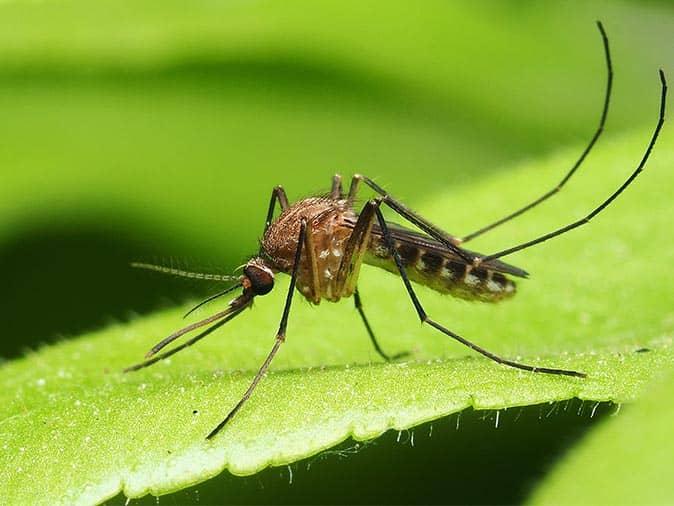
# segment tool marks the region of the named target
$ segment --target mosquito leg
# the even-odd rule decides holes
[[[338,293],[342,296],[347,296],[353,293],[355,289],[359,273],[367,248],[375,218],[374,209],[379,205],[377,201],[372,200],[367,202],[359,214],[358,219],[348,240],[345,245],[339,270],[337,274],[335,283]]]
[[[372,343],[376,351],[385,361],[389,362],[409,355],[409,352],[402,352],[392,356],[385,353],[378,343],[370,324],[364,312],[358,289],[356,289],[354,293],[354,299],[355,307],[359,313]]]
[[[355,201],[359,186],[359,185],[363,178],[361,175],[357,174],[352,177],[352,178],[347,199],[348,199],[349,204],[353,205]]]
[[[355,175],[353,180],[358,179],[366,184],[377,193],[382,196],[380,200],[399,215],[422,230],[441,243],[469,264],[473,263],[476,259],[471,254],[459,247],[460,239],[456,238],[445,232],[408,208],[392,196],[368,177],[361,175]]]
[[[524,370],[552,374],[580,377],[586,377],[585,373],[569,370],[541,367],[529,365],[509,360],[501,357],[477,345],[448,329],[436,322],[428,316],[412,287],[401,259],[394,245],[394,243],[380,209],[377,207],[375,211],[383,236],[396,264],[407,291],[422,323],[425,323],[438,330],[444,334],[460,342],[466,346],[498,363]]]
[[[636,169],[632,173],[618,189],[613,192],[610,196],[591,212],[583,218],[563,227],[527,242],[515,246],[492,254],[481,257],[478,261],[482,262],[500,258],[543,242],[579,227],[589,222],[619,196],[636,178],[642,171],[652,151],[664,122],[667,90],[667,85],[664,73],[661,69],[659,72],[661,83],[661,97],[658,121],[646,150]]]
[[[613,77],[613,73],[608,40],[606,33],[601,22],[596,22],[603,42],[607,72],[607,80],[603,108],[600,118],[599,124],[588,144],[575,163],[569,171],[556,186],[529,204],[496,221],[481,228],[463,237],[460,242],[465,243],[511,220],[535,207],[559,192],[574,174],[581,165],[599,138],[603,131],[608,112],[611,93]]]
[[[342,259],[335,283],[337,292],[342,296],[354,295],[355,306],[361,317],[371,340],[377,351],[387,362],[408,354],[406,352],[392,357],[386,354],[379,345],[364,312],[357,288],[357,282],[361,265],[367,249],[373,224],[376,217],[375,210],[380,204],[377,200],[371,200],[365,204],[361,212],[350,236],[344,248]]]
[[[304,246],[306,257],[310,266],[311,282],[311,294],[305,294],[305,296],[310,295],[313,301],[317,303],[320,301],[321,295],[320,279],[318,269],[318,259],[316,255],[316,249],[314,243],[314,239],[312,227],[310,222],[306,222],[306,226]]]
[[[341,175],[335,174],[332,181],[331,197],[333,200],[337,200],[343,198],[343,194],[342,181]]]
[[[279,185],[274,188],[271,196],[266,219],[265,224],[264,232],[266,232],[272,221],[276,203],[278,201],[281,208],[283,210],[287,209],[289,206],[288,198],[283,187]]]
[[[303,246],[305,242],[305,236],[307,228],[306,221],[302,220],[294,260],[290,283],[283,312],[273,347],[248,388],[242,397],[234,407],[228,414],[223,421],[218,424],[205,438],[212,439],[237,413],[252,394],[255,388],[266,372],[269,366],[281,345],[285,340],[287,324],[293,296],[297,279]]]

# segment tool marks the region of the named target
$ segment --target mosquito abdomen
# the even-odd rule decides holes
[[[405,242],[394,240],[394,246],[401,259],[410,280],[422,284],[442,293],[446,293],[463,299],[490,302],[494,302],[510,297],[515,294],[515,283],[503,274],[484,267],[475,268],[452,256],[446,255]],[[398,275],[398,269],[388,248],[381,237],[372,237],[364,263],[381,268]]]

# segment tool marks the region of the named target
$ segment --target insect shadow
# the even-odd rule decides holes
[[[515,278],[526,278],[528,272],[499,260],[506,256],[544,242],[588,223],[618,197],[635,179],[644,168],[664,122],[667,88],[664,72],[660,69],[661,95],[658,121],[645,152],[636,169],[609,197],[583,218],[531,240],[491,254],[483,255],[464,248],[463,244],[525,213],[559,192],[576,172],[603,132],[609,106],[613,79],[613,72],[608,40],[602,24],[597,22],[603,44],[607,71],[605,97],[598,127],[578,159],[556,186],[525,206],[461,238],[450,235],[407,207],[368,177],[354,174],[347,194],[343,190],[341,176],[333,176],[331,191],[325,195],[306,198],[290,205],[283,187],[277,186],[272,191],[259,252],[245,264],[241,277],[190,272],[152,264],[134,263],[136,267],[184,277],[235,283],[200,303],[194,309],[237,289],[243,290],[225,309],[179,330],[157,343],[146,355],[146,361],[127,368],[125,372],[142,369],[170,356],[204,338],[251,306],[255,297],[265,295],[273,289],[276,273],[290,274],[291,279],[274,345],[242,397],[222,421],[206,436],[210,440],[232,419],[250,397],[265,373],[285,338],[292,300],[296,290],[315,305],[324,299],[335,302],[346,297],[352,297],[374,347],[381,357],[389,362],[405,354],[391,356],[383,351],[365,314],[357,285],[361,265],[365,263],[399,274],[420,320],[495,362],[526,371],[583,378],[585,374],[578,371],[525,364],[496,355],[438,323],[427,314],[413,287],[414,282],[460,298],[493,303],[515,295]],[[422,232],[417,232],[386,221],[380,209],[385,205]],[[362,183],[378,195],[367,201],[360,211],[355,210],[354,203]],[[165,346],[184,335],[210,324],[208,328],[175,348],[159,353]],[[280,215],[274,218],[277,205],[282,209]]]

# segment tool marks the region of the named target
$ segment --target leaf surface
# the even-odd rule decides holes
[[[671,429],[674,422],[674,376],[670,376],[655,384],[645,397],[633,405],[627,406],[621,416],[607,420],[571,451],[567,458],[560,462],[530,498],[530,504],[670,504],[674,496],[674,486],[671,479],[674,444],[671,437]]]
[[[351,436],[360,439],[373,438],[390,428],[401,429],[472,406],[478,409],[498,409],[573,398],[627,402],[637,398],[652,377],[671,369],[674,361],[671,344],[674,322],[670,295],[674,272],[666,267],[674,261],[669,223],[674,213],[671,191],[674,151],[670,134],[664,136],[645,172],[630,190],[590,226],[535,249],[515,255],[509,260],[532,272],[532,279],[521,281],[516,299],[495,306],[457,301],[422,288],[418,290],[431,316],[495,352],[537,364],[578,369],[589,374],[586,380],[524,373],[491,363],[419,324],[398,278],[373,268],[364,268],[360,284],[367,312],[384,347],[390,352],[412,350],[412,360],[397,364],[380,364],[349,301],[312,307],[298,299],[294,305],[287,339],[269,374],[245,408],[212,443],[203,438],[237,400],[271,346],[288,281],[280,278],[276,289],[227,326],[198,345],[144,371],[123,375],[119,370],[139,360],[152,344],[182,324],[179,310],[168,311],[41,349],[0,367],[0,481],[4,482],[3,503],[99,502],[123,490],[128,497],[166,493],[203,481],[225,469],[236,474],[250,474],[270,465],[279,465],[309,456]],[[545,232],[580,215],[624,180],[645,147],[649,131],[608,140],[570,190],[540,210],[495,233],[474,247],[485,251]],[[486,221],[530,198],[533,189],[546,188],[573,155],[567,152],[523,166],[427,202],[420,210],[437,223]]]

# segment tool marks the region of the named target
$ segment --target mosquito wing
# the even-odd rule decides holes
[[[402,246],[403,251],[408,251],[412,252],[412,248],[419,250],[420,256],[425,252],[435,253],[442,258],[466,265],[466,262],[443,244],[421,232],[411,230],[397,224],[393,223],[387,221],[387,226],[394,240]],[[525,270],[498,260],[492,260],[481,264],[484,268],[497,272],[523,278],[529,277]],[[378,224],[374,224],[372,231],[372,235],[383,240],[381,229]],[[464,249],[470,257],[481,254]]]

